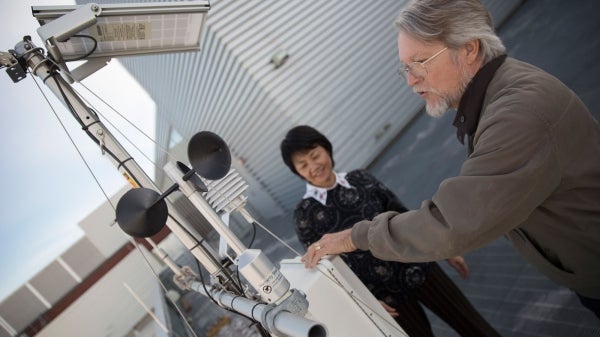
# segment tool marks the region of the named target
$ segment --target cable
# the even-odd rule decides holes
[[[84,131],[94,142],[100,146],[104,152],[108,153],[111,158],[116,162],[120,162],[119,158],[109,149],[103,146],[100,142],[89,130],[89,126],[100,121],[98,120],[86,126],[78,115],[75,109],[68,98],[63,89],[60,82],[56,78],[56,76],[60,76],[54,68],[49,76],[54,80],[58,90],[60,91],[62,98],[64,102],[71,114],[80,125]],[[130,171],[128,167],[124,166],[123,168],[136,183],[139,187],[142,185],[135,175]],[[90,112],[96,116],[96,112],[88,108],[88,112]]]
[[[104,115],[100,113],[96,112],[95,108],[92,108],[91,111],[95,114],[103,117],[107,124],[109,125],[119,134],[132,146],[149,162],[155,167],[153,168],[160,170],[156,162],[154,161],[138,146],[126,135],[114,124]],[[93,105],[86,99],[82,95],[78,93],[81,98],[86,102],[86,104],[93,107]],[[151,139],[145,134],[139,128],[135,127],[138,131],[148,138],[156,145],[156,142]],[[125,119],[128,123],[132,124],[131,122],[123,117],[117,112],[121,117]]]
[[[253,223],[252,225],[253,231],[250,243],[247,245],[248,249],[251,249],[255,239],[256,235],[256,225]],[[236,273],[237,279],[240,285],[242,284],[240,276],[239,267],[238,265],[234,265],[236,266]]]
[[[198,274],[200,278],[200,281],[207,296],[214,304],[220,307],[220,306],[217,301],[213,298],[211,294],[206,287],[206,283],[205,283],[203,275],[201,266],[198,260],[196,259],[195,258],[198,270]]]
[[[243,289],[241,285],[236,283],[231,274],[230,276],[229,270],[224,267],[213,255],[209,254],[206,250],[202,245],[198,243],[197,247],[203,250],[206,256],[210,258],[214,266],[219,266],[219,270],[222,274],[232,284],[236,287],[236,291],[240,294],[244,293]],[[187,233],[190,237],[195,238],[193,234],[187,229],[176,219],[169,214],[169,216],[174,222],[178,224],[181,229]],[[200,262],[195,259],[197,263]]]
[[[120,117],[137,130],[141,134],[147,139],[153,143],[157,148],[157,149],[166,154],[168,158],[172,160],[174,158],[169,151],[163,147],[155,140],[149,136],[142,130],[107,102],[103,99],[97,95],[86,86],[83,83],[79,82],[79,84],[95,97],[108,107]],[[121,135],[126,136],[121,133]]]
[[[259,222],[257,220],[253,219],[252,223],[257,225],[260,227],[269,234],[285,246],[291,251],[297,255],[295,256],[301,256],[304,254],[301,254],[296,250],[288,244],[282,239],[272,232]]]
[[[88,35],[76,34],[71,37],[87,38],[92,40],[94,44],[91,50],[87,53],[79,57],[78,57],[71,59],[65,59],[62,61],[66,62],[69,62],[78,61],[86,58],[92,54],[94,53],[94,52],[97,48],[98,44],[97,40],[93,37]]]
[[[61,82],[55,76],[60,76],[56,70],[56,67],[53,67],[44,81],[51,77],[64,103],[68,110],[86,133],[95,143],[100,144],[100,140],[95,137],[89,130],[89,126],[100,121],[96,120],[91,124],[87,125],[83,122],[62,86]],[[37,82],[34,81],[51,108],[55,115],[90,172],[107,200],[113,209],[115,208],[110,199],[104,190],[77,146],[57,113],[50,103],[48,99],[44,94]],[[259,322],[240,313],[234,312],[243,317],[250,319],[256,327],[259,333],[264,336],[271,336]],[[226,272],[225,275],[236,289],[240,295],[245,295],[238,276],[238,283]],[[218,305],[216,301],[207,290],[201,270],[199,274],[201,278],[202,284],[206,293],[213,302]],[[103,149],[117,162],[119,162],[118,157],[109,149],[101,145]],[[154,270],[150,266],[150,269],[158,281],[166,294],[166,288]],[[147,264],[150,265],[146,257],[141,251],[138,243],[133,240],[135,247],[139,250]],[[88,112],[97,118],[97,112],[88,107]],[[134,174],[125,167],[123,168],[130,173],[132,179],[134,179],[139,184]],[[180,315],[183,316],[179,309],[175,306]],[[199,270],[200,266],[198,260],[196,260]],[[252,241],[255,240],[253,235]]]
[[[373,312],[373,314],[381,318],[384,322],[388,323],[385,317],[383,317],[374,310],[366,303],[352,292],[347,291],[343,284],[332,275],[329,275],[324,271],[319,268],[316,268],[321,274],[332,282],[335,286],[340,288],[356,302],[367,308]],[[304,254],[301,254],[286,243],[280,238],[275,234],[266,228],[266,227],[256,220],[252,218],[252,223],[257,225],[284,245],[298,256],[302,256]],[[395,330],[402,331],[391,325],[389,326]],[[365,315],[372,321],[373,321],[370,315]],[[363,308],[359,306],[362,311],[366,313]],[[385,337],[385,333],[378,327],[383,334]]]
[[[77,152],[87,168],[99,188],[106,199],[113,209],[115,209],[115,207],[112,203],[106,192],[101,185],[90,166],[86,160],[70,134],[54,108],[45,94],[33,76],[32,77],[34,82],[42,94],[56,118],[59,123],[65,132],[65,133]]]
[[[64,91],[59,81],[54,77],[59,75],[54,68],[48,77],[52,77],[56,84],[68,109],[90,137],[97,143],[100,143],[89,131],[79,117]],[[260,226],[268,233],[278,240],[294,253],[300,256],[301,254],[294,249],[270,231],[257,221],[253,221],[253,226],[256,225]],[[345,290],[345,288],[340,283],[329,276],[322,271],[320,271],[323,275],[332,281],[339,287],[343,289],[348,295],[356,301],[361,303],[367,307],[370,307],[353,294]],[[101,189],[105,197],[110,203],[110,199],[102,188],[88,164],[83,157],[78,148],[78,152],[96,181],[96,182]],[[241,287],[241,281],[238,274],[237,284],[230,276],[227,276],[232,284],[239,288],[238,291],[243,294]],[[109,149],[105,149],[114,160],[119,161],[114,154]],[[67,131],[67,134],[72,143],[77,147]],[[136,179],[134,175],[125,168],[131,175],[132,179]],[[264,333],[264,329],[259,324],[258,328]],[[253,232],[252,243],[254,242],[255,234]],[[59,120],[62,126],[66,131],[64,124]],[[58,119],[58,116],[52,107],[52,109]],[[96,114],[92,109],[91,113]],[[215,298],[211,299],[216,303]],[[202,279],[203,287],[205,284]],[[111,204],[114,210],[114,205]],[[241,315],[244,317],[249,318],[243,315]],[[374,314],[378,314],[375,311]]]
[[[256,224],[254,221],[252,224],[253,231],[252,236],[250,242],[247,247],[250,248],[248,249],[252,248],[252,246],[254,242],[256,235],[257,231],[256,228]]]
[[[138,250],[145,262],[147,266],[150,270],[161,287],[165,295],[168,292],[166,287],[156,272],[152,267],[146,256],[143,252],[139,246],[139,243],[129,236],[127,236],[128,240],[133,243],[134,247]],[[172,299],[167,296],[168,299],[175,308],[181,319],[185,322],[185,326],[190,330],[195,337],[199,337],[198,336],[185,318],[184,315],[176,304]],[[123,231],[123,235],[126,235]]]
[[[80,125],[85,132],[89,135],[96,144],[101,145],[96,137],[88,131],[88,128],[95,123],[100,123],[99,114],[90,102],[74,88],[71,89],[88,105],[88,112],[96,117],[97,121],[86,126],[77,114],[72,105],[67,98],[59,81],[53,76],[60,76],[56,70],[59,67],[53,59],[48,59],[54,66],[53,70],[49,76],[53,78],[67,107],[75,119]],[[123,115],[113,107],[80,82],[77,82],[90,93],[137,130],[145,137],[151,141],[160,149],[164,151],[157,143]],[[106,118],[105,118],[108,124],[123,137],[153,165],[155,169],[160,169],[157,164],[128,137]],[[115,162],[120,163],[120,160],[107,148],[103,146],[102,150],[106,152],[111,156]],[[141,186],[140,183],[132,172],[125,166],[123,167],[136,183]],[[169,153],[165,151],[168,157],[172,157]]]

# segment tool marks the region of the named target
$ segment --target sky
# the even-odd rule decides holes
[[[83,233],[78,223],[106,200],[104,193],[110,196],[126,185],[125,180],[108,158],[102,156],[100,149],[81,129],[54,95],[39,79],[29,74],[24,80],[14,84],[3,67],[0,71],[0,147],[1,151],[0,186],[2,193],[0,210],[0,302],[25,283],[82,237]],[[87,87],[150,137],[154,138],[155,116],[155,105],[151,98],[115,58],[106,66],[80,82]],[[43,46],[36,29],[40,26],[31,14],[31,6],[46,5],[73,5],[73,0],[0,0],[0,51],[7,52],[27,35],[31,36],[34,44],[39,47]],[[102,115],[101,119],[127,150],[152,178],[152,166],[137,150],[118,134],[117,129],[135,139],[136,146],[140,147],[146,156],[153,158],[154,143],[96,99],[79,84],[74,84],[74,88],[90,101],[90,105]],[[116,130],[107,121],[114,122]]]

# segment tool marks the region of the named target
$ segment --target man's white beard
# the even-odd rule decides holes
[[[460,80],[456,88],[450,92],[445,94],[434,90],[430,91],[439,97],[438,99],[431,104],[429,103],[426,104],[426,110],[427,114],[434,118],[438,118],[444,115],[455,103],[458,104],[471,80],[474,75],[470,75],[467,71],[462,65],[458,65],[459,67]]]
[[[427,103],[426,106],[426,111],[429,116],[436,118],[438,118],[444,115],[450,108],[450,104],[446,98],[442,97],[438,98],[433,104]]]

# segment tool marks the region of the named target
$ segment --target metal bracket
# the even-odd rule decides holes
[[[96,135],[99,141],[99,145],[101,150],[101,154],[104,155],[106,150],[105,141],[104,142],[105,135],[102,129],[98,129],[96,133]]]
[[[39,27],[37,31],[42,40],[47,47],[50,43],[63,42],[79,32],[97,23],[96,17],[100,15],[102,10],[100,6],[94,3],[90,3],[88,4],[82,5],[76,9]]]
[[[20,65],[18,61],[11,53],[5,52],[0,51],[0,67],[7,67],[6,71],[15,84],[20,81],[26,77],[26,73],[22,66]]]
[[[19,63],[18,62],[17,59],[11,54],[7,52],[0,51],[0,65],[4,67],[9,67],[14,65]]]
[[[275,328],[275,324],[274,320],[278,313],[283,311],[292,313],[303,317],[307,313],[309,304],[305,294],[297,289],[292,289],[290,295],[278,305],[271,304],[267,305],[267,309],[262,313],[261,322],[269,331],[279,335],[281,333]]]
[[[73,78],[68,68],[64,64],[64,60],[57,44],[59,42],[64,42],[74,35],[89,27],[94,26],[97,22],[97,17],[102,13],[102,8],[98,5],[94,3],[87,3],[68,13],[41,26],[37,30],[38,34],[41,38],[50,56],[57,62],[59,67],[65,72],[67,80],[71,83],[78,78]],[[77,75],[81,78],[85,78],[94,71],[100,68],[99,63],[94,63],[95,70],[86,69]]]
[[[184,266],[180,269],[180,273],[178,274],[173,275],[173,280],[174,282],[180,289],[185,290],[190,290],[190,281],[195,281],[197,280],[197,276],[195,272],[188,266]]]
[[[88,60],[76,68],[70,71],[70,76],[74,81],[79,82],[95,72],[108,64],[111,59],[110,57],[103,57],[101,58],[96,58],[92,60]]]

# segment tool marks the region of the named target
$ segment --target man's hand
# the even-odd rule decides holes
[[[326,234],[318,241],[309,246],[307,252],[302,258],[302,260],[307,268],[311,268],[317,265],[318,261],[325,255],[334,255],[347,252],[351,252],[357,249],[351,239],[351,228],[336,233]]]
[[[464,279],[468,278],[469,274],[469,270],[467,265],[463,257],[461,256],[454,256],[456,257],[449,258],[447,259],[447,263],[458,272],[459,275]]]

